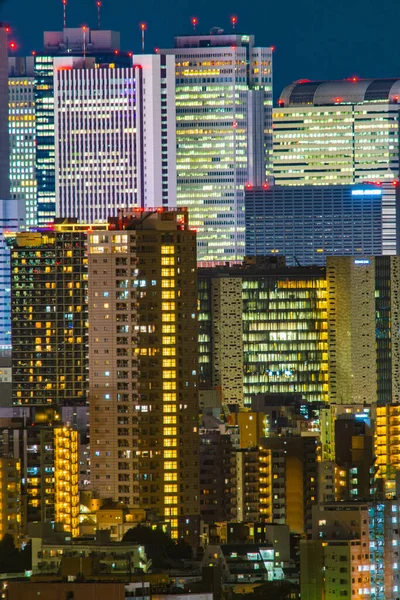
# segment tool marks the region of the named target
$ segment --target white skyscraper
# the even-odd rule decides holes
[[[232,33],[226,34],[216,27],[209,35],[190,35],[175,38],[175,49],[160,50],[162,54],[175,55],[176,68],[177,172],[177,205],[189,207],[189,223],[197,229],[198,249],[198,261],[224,261],[241,259],[244,254],[244,192],[246,184],[264,185],[270,173],[270,166],[272,146],[272,48],[254,48],[254,36]]]
[[[169,112],[173,114],[175,81],[173,57],[143,56],[133,58],[133,67],[118,67],[112,64],[96,65],[94,58],[72,57],[54,57],[54,78],[57,217],[76,217],[79,221],[90,222],[107,221],[108,217],[116,215],[119,209],[134,206],[174,206],[176,189],[175,160],[175,120],[167,117]]]

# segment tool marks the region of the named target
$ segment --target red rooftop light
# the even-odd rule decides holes
[[[341,97],[337,97],[336,99],[335,97],[335,102],[338,103],[343,101],[343,98]]]
[[[399,185],[399,181],[397,180],[393,180],[392,183],[393,186],[397,186]]]
[[[247,183],[245,187],[247,188],[245,189],[251,189],[252,187],[253,186],[249,183]]]
[[[269,185],[266,181],[264,184],[263,182],[263,187],[264,189],[268,189],[269,187]]]

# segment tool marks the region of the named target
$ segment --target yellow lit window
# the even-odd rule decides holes
[[[163,313],[162,316],[162,321],[165,322],[175,322],[176,318],[175,314],[173,313]]]
[[[175,275],[175,269],[171,268],[162,268],[161,271],[161,277],[174,277]]]
[[[162,302],[162,307],[161,305],[162,312],[167,311],[175,311],[176,309],[176,303],[174,302]]]
[[[176,359],[163,359],[162,364],[163,368],[171,368],[176,367]]]
[[[172,266],[175,264],[175,260],[173,256],[165,256],[161,257],[161,265],[164,266]]]
[[[162,345],[175,345],[176,343],[176,337],[174,336],[163,336],[162,339]]]
[[[175,484],[167,484],[165,485],[164,486],[164,493],[168,493],[169,494],[173,493],[177,493],[177,485]]]
[[[163,279],[161,283],[161,287],[164,288],[174,288],[175,286],[175,280],[173,279]]]
[[[174,370],[166,370],[164,371],[163,372],[163,379],[175,379],[176,377],[176,371]]]
[[[163,390],[176,390],[176,381],[164,381],[163,384]]]
[[[164,469],[167,470],[177,470],[177,462],[173,460],[167,460],[164,464]],[[168,453],[177,455],[176,454],[176,451],[165,451],[164,454]]]
[[[164,516],[170,516],[170,513],[171,509],[169,508],[165,508],[164,511]]]
[[[163,401],[166,402],[175,402],[176,400],[176,393],[164,393],[163,396]]]
[[[175,416],[164,416],[163,419],[163,424],[168,425],[175,425],[177,421],[177,417]]]
[[[165,438],[164,441],[164,447],[176,447],[177,445],[177,439],[175,438]]]
[[[173,528],[177,528],[178,526],[178,519],[172,519],[171,522],[171,527]]]
[[[175,291],[173,290],[163,290],[162,293],[162,299],[165,300],[169,300],[167,299],[174,300],[175,298]],[[167,310],[169,310],[168,308]]]
[[[171,508],[171,516],[177,516],[178,514],[178,508]]]
[[[165,505],[177,504],[177,496],[166,496],[165,495],[164,500]]]
[[[162,246],[161,247],[161,254],[165,255],[168,254],[174,254],[175,252],[175,247],[170,245],[164,245]]]
[[[177,428],[175,427],[164,427],[164,430],[163,435],[166,436],[176,436],[177,434]]]
[[[163,406],[163,412],[166,413],[176,413],[177,410],[176,405],[173,405],[167,404]]]
[[[163,348],[162,352],[163,356],[176,356],[176,348]]]
[[[169,324],[164,324],[162,327],[162,332],[163,334],[170,333],[176,333],[176,329],[175,325]]]

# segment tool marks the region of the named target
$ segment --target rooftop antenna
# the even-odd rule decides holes
[[[237,18],[236,16],[232,16],[231,18],[232,28],[234,32],[237,22]]]
[[[96,4],[97,8],[98,18],[98,30],[102,29],[101,28],[101,12],[102,2],[99,0],[97,0]]]
[[[63,24],[64,30],[66,27],[66,16],[67,0],[62,0],[63,8]]]
[[[196,32],[196,30],[198,23],[198,19],[197,17],[193,17],[191,20],[191,21],[193,28],[194,32]]]
[[[83,38],[83,56],[85,60],[86,58],[86,36],[87,28],[84,24],[84,26],[82,26]]]
[[[145,23],[141,23],[140,25],[141,31],[141,38],[142,50],[142,54],[146,53],[145,52],[145,34],[146,28],[147,28]]]

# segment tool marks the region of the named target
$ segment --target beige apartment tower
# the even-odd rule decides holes
[[[111,497],[128,505],[145,509],[149,518],[169,523],[173,539],[183,536],[193,541],[198,535],[199,501],[197,346],[197,302],[196,233],[189,229],[186,209],[167,211],[163,209],[145,210],[137,209],[110,220],[102,232],[89,234],[89,389],[91,444],[91,472],[92,484],[102,497]]]

